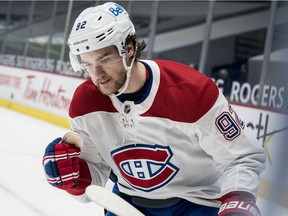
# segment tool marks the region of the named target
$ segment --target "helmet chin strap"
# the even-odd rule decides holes
[[[126,80],[124,84],[120,87],[121,91],[116,94],[114,93],[109,95],[109,96],[116,97],[124,93],[126,90],[129,84],[130,79],[131,75],[132,67],[133,67],[136,56],[138,49],[138,48],[136,45],[134,56],[133,54],[133,58],[129,67],[126,62],[125,55],[123,56],[122,60],[124,67],[126,71]]]

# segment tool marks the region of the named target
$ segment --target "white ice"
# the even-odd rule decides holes
[[[0,107],[0,215],[11,216],[55,216],[62,215],[77,216],[81,215],[86,216],[103,216],[103,208],[93,203],[84,204],[75,200],[66,193],[49,185],[46,181],[42,167],[42,158],[45,148],[53,139],[64,135],[67,129],[19,113],[2,107]],[[268,216],[274,215],[277,216],[288,216],[288,209],[276,205],[266,200],[259,198],[258,203],[259,207],[265,211],[271,211]]]
[[[77,216],[81,215],[90,216],[103,216],[103,208],[93,203],[84,204],[77,201],[71,197],[65,192],[51,186],[47,183],[44,174],[42,167],[42,158],[45,148],[53,139],[64,135],[67,129],[15,112],[5,108],[0,107],[0,215],[11,216],[55,216],[62,215]]]

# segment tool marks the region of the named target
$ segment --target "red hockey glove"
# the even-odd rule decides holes
[[[219,210],[218,215],[219,216],[261,216],[260,210],[257,206],[255,201],[255,197],[251,194],[247,192],[231,192],[225,195],[220,199],[222,203]]]
[[[79,195],[84,193],[86,187],[91,184],[91,178],[89,170],[87,164],[84,160],[79,158],[80,148],[74,146],[74,145],[66,143],[62,143],[62,138],[57,138],[46,147],[45,152],[43,159],[43,166],[44,170],[48,183],[55,187],[65,190],[70,193],[74,195]]]

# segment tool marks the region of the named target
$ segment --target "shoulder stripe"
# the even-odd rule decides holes
[[[101,111],[112,112],[116,112],[116,110],[112,104],[112,103],[109,96],[107,96],[103,95],[93,83],[90,79],[83,83],[78,87],[74,93],[70,106],[69,111],[69,115],[71,118],[75,118],[75,117],[84,115],[92,112]]]
[[[161,75],[160,85],[152,106],[143,116],[156,116],[170,119],[176,121],[193,123],[197,121],[211,109],[215,103],[219,95],[219,90],[211,78],[207,77],[194,69],[188,66],[182,64],[164,60],[156,61],[159,66]]]

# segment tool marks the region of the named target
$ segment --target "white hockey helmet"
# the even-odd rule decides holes
[[[68,44],[70,49],[69,55],[71,64],[74,70],[77,71],[81,69],[79,61],[80,60],[79,55],[85,53],[100,49],[108,46],[115,45],[119,53],[123,60],[124,67],[125,67],[127,71],[126,59],[125,61],[126,54],[125,45],[125,41],[128,35],[135,33],[135,29],[133,24],[130,19],[128,14],[124,8],[117,4],[112,2],[108,2],[104,4],[92,7],[86,9],[79,15],[75,21],[68,40]]]

